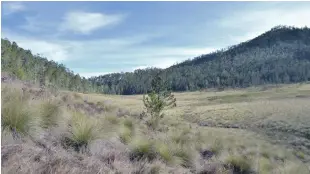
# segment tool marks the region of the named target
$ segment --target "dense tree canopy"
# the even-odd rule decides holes
[[[247,87],[254,85],[285,83],[294,83],[310,80],[310,28],[298,28],[282,26],[278,26],[251,40],[232,47],[194,58],[175,65],[163,70],[159,69],[151,68],[143,70],[137,70],[132,73],[117,73],[91,78],[92,81],[95,81],[103,85],[109,85],[106,92],[114,94],[136,94],[144,93],[150,89],[150,77],[159,72],[168,85],[168,87],[174,91],[180,91],[197,90],[203,88]]]
[[[42,86],[55,87],[68,90],[83,92],[94,92],[103,91],[97,85],[82,77],[77,74],[75,74],[67,68],[62,64],[59,64],[53,61],[49,61],[45,58],[38,55],[33,55],[30,50],[25,50],[19,47],[15,42],[11,42],[6,39],[1,39],[1,71],[9,73],[13,75],[22,80],[28,80],[33,82]]]
[[[148,93],[151,89],[151,80],[156,74],[160,74],[165,83],[165,87],[173,91],[188,91],[206,88],[247,87],[254,85],[301,82],[310,80],[310,29],[306,27],[300,28],[282,26],[278,26],[253,39],[215,52],[197,57],[172,66],[166,69],[150,68],[124,73],[115,73],[86,79],[75,74],[68,69],[63,65],[32,54],[30,51],[19,48],[15,42],[11,43],[10,41],[2,39],[2,70],[13,74],[23,80],[32,80],[41,84],[50,84],[65,89],[84,92],[97,92],[113,94],[122,94],[126,95]]]

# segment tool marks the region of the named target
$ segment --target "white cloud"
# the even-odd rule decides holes
[[[15,34],[7,33],[2,33],[2,38],[7,38],[11,41],[15,41],[20,47],[31,50],[34,54],[38,54],[42,55],[48,59],[49,60],[53,60],[59,62],[63,61],[69,58],[69,53],[68,48],[70,47],[66,45],[48,41],[43,40],[34,38],[20,36]]]
[[[78,33],[84,34],[88,34],[100,28],[106,27],[110,25],[118,24],[119,23],[123,20],[124,16],[122,15],[109,15],[101,13],[93,13],[78,11],[73,11],[66,14],[61,25],[60,26],[60,30],[63,31],[72,31]]]
[[[235,31],[239,34],[231,35],[229,37],[231,42],[235,44],[241,42],[251,39],[274,27],[278,25],[286,25],[299,27],[310,26],[310,4],[307,5],[305,4],[302,5],[297,3],[295,4],[291,4],[288,6],[282,6],[278,3],[271,7],[264,6],[263,8],[259,7],[253,9],[243,10],[230,14],[224,14],[227,16],[221,19],[218,26],[222,27],[229,30],[228,31],[232,33]]]
[[[4,15],[8,15],[16,12],[25,10],[26,9],[24,5],[25,4],[23,4],[20,2],[6,2],[2,4],[3,6],[3,13]]]

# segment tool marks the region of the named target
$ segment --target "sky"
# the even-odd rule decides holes
[[[101,2],[97,1],[89,2],[75,1],[59,2],[16,2],[1,2],[1,38],[6,38],[17,43],[22,48],[31,50],[35,54],[39,54],[46,58],[63,64],[74,72],[86,77],[102,75],[117,72],[131,72],[137,69],[152,67],[165,68],[188,59],[249,40],[278,25],[287,25],[299,27],[310,26],[310,2],[172,2]]]

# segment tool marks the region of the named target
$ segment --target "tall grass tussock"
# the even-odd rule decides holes
[[[68,129],[64,137],[65,144],[74,148],[74,150],[79,151],[83,150],[88,148],[88,146],[93,140],[97,139],[99,135],[98,128],[96,124],[95,120],[92,119],[79,112],[74,112],[71,119],[68,124]]]
[[[61,115],[61,111],[60,104],[59,104],[54,101],[49,100],[41,104],[40,111],[41,122],[41,126],[44,128],[49,128],[49,127],[57,125],[58,120],[60,115]]]
[[[1,115],[2,130],[7,132],[11,132],[14,139],[29,134],[30,129],[33,125],[34,121],[33,113],[29,110],[29,106],[27,102],[27,99],[25,99],[21,92],[18,91],[13,89],[11,90],[5,89],[6,93],[7,94],[2,94]]]

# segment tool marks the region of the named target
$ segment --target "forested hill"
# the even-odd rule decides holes
[[[178,67],[188,65],[195,65],[203,63],[207,61],[208,61],[225,56],[233,57],[243,53],[252,50],[250,49],[265,48],[270,48],[273,46],[278,45],[285,42],[286,43],[291,43],[296,41],[302,44],[309,45],[310,43],[309,42],[310,32],[309,28],[298,28],[282,26],[277,26],[257,37],[248,41],[230,47],[226,50],[223,50],[215,52],[210,54],[202,55],[191,60],[186,61],[171,67]]]
[[[144,93],[150,89],[151,78],[155,73],[160,73],[163,79],[166,80],[168,87],[174,91],[182,91],[197,90],[203,88],[247,87],[254,85],[282,83],[293,83],[306,81],[310,81],[310,29],[306,27],[302,28],[298,28],[283,26],[278,26],[253,39],[231,47],[227,49],[204,55],[183,62],[163,70],[151,68],[143,70],[137,70],[132,73],[117,73],[91,78],[92,81],[105,86],[104,93],[119,94],[123,94],[127,95]]]
[[[99,92],[103,90],[94,83],[83,77],[81,77],[77,74],[75,74],[67,68],[62,64],[59,64],[53,61],[49,61],[45,58],[38,55],[33,55],[30,50],[25,50],[19,47],[16,42],[11,42],[6,39],[1,39],[1,72],[5,72],[21,80],[30,81],[41,86],[51,87],[55,87],[59,89],[63,89],[81,92]]]
[[[31,51],[20,48],[17,44],[6,39],[1,39],[1,63],[2,72],[7,72],[14,75],[22,80],[30,80],[45,86],[51,86],[63,89],[84,92],[97,92],[113,94],[122,94],[126,95],[146,93],[150,88],[152,78],[155,74],[159,73],[166,82],[167,87],[174,91],[181,91],[198,90],[202,88],[246,87],[254,85],[282,83],[293,83],[306,81],[310,81],[310,29],[306,27],[304,28],[297,28],[282,26],[274,28],[255,38],[246,42],[221,50],[194,58],[175,65],[165,69],[150,68],[127,73],[115,73],[86,79],[75,74],[63,65],[46,59],[37,55],[33,55]]]

